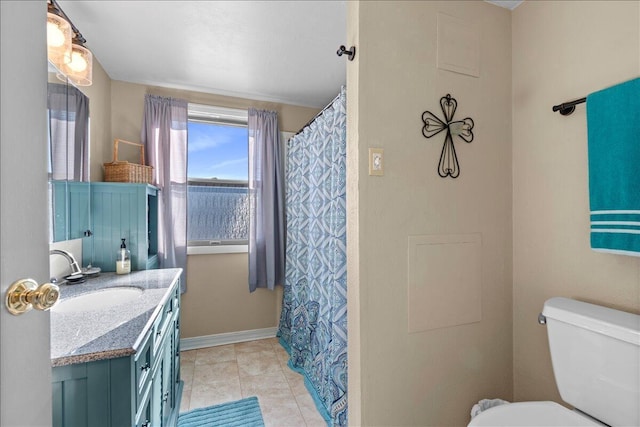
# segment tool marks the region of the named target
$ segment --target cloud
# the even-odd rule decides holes
[[[245,166],[248,162],[248,158],[247,157],[243,157],[243,158],[228,160],[212,165],[208,168],[209,170],[214,171],[221,169],[223,169],[230,166],[234,166],[240,164],[245,164]]]
[[[213,125],[204,123],[190,122],[188,129],[188,151],[191,153],[207,150],[214,149],[227,144],[233,144],[242,143],[247,144],[247,132],[246,128],[235,127],[231,126]]]
[[[233,136],[227,135],[221,135],[219,134],[213,137],[209,134],[196,132],[195,134],[191,133],[189,135],[188,150],[190,153],[216,148],[222,145],[234,142]]]

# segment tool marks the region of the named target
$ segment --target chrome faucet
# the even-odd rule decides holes
[[[51,251],[50,249],[50,255],[52,255],[56,254],[61,255],[67,259],[69,263],[71,270],[71,274],[73,275],[82,273],[82,271],[79,266],[77,262],[71,253],[67,251],[63,250],[56,249],[52,249]]]

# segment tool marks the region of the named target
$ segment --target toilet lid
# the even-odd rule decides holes
[[[554,402],[547,401],[543,402],[525,402],[506,404],[494,407],[482,412],[471,420],[468,427],[493,426],[491,427],[540,426],[586,427],[595,426],[602,426],[602,424],[568,409]]]

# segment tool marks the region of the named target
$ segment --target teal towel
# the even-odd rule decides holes
[[[636,256],[640,256],[640,77],[591,94],[587,98],[587,119],[589,170],[589,191],[591,218],[591,246],[593,250]]]

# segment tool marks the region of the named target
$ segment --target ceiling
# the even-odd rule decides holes
[[[346,1],[96,1],[58,0],[59,4],[87,41],[86,46],[92,51],[111,79],[153,85],[320,108],[329,103],[346,82],[346,56],[338,57],[335,53],[346,38]]]
[[[338,57],[335,51],[346,42],[346,1],[311,0],[301,1],[186,1],[57,0],[59,4],[87,41],[86,45],[93,53],[111,79],[144,84],[319,108],[328,104],[346,82],[346,56]],[[491,1],[502,7],[513,9],[521,1]]]
[[[495,5],[506,8],[512,10],[513,10],[521,4],[524,0],[484,0]]]

